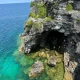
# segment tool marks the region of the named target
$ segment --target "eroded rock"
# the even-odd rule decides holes
[[[49,66],[54,67],[56,65],[57,61],[57,57],[55,56],[49,56],[48,60],[48,64]]]
[[[33,64],[31,69],[29,73],[29,77],[32,78],[36,77],[37,76],[44,70],[44,66],[42,62],[40,61],[38,61]]]

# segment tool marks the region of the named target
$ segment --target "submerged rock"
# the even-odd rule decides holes
[[[31,69],[29,73],[29,77],[32,78],[33,78],[39,75],[44,69],[43,63],[40,61],[38,61],[33,64]]]

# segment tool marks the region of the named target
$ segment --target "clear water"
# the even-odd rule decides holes
[[[21,66],[22,65],[20,65],[16,62],[15,61],[15,60],[12,54],[14,53],[14,52],[18,47],[17,42],[19,34],[23,32],[24,21],[25,22],[27,20],[29,12],[30,12],[30,4],[28,3],[21,3],[19,4],[1,4],[0,7],[0,80],[28,80],[27,76],[23,73]]]

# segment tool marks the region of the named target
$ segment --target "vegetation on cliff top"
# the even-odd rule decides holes
[[[30,6],[31,7],[35,6],[34,5],[34,1],[31,1]]]
[[[30,12],[30,13],[29,17],[38,18],[42,18],[46,17],[46,8],[44,4],[42,3],[37,3],[37,5],[36,12],[38,13]],[[31,7],[35,6],[34,5],[34,2],[31,2]]]
[[[46,8],[43,3],[38,3],[37,6],[37,15],[39,15],[39,17],[44,18],[46,17]]]

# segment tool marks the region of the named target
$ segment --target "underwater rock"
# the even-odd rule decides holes
[[[40,61],[38,61],[33,64],[31,69],[29,73],[29,77],[32,78],[33,78],[39,75],[44,69],[43,63]]]

